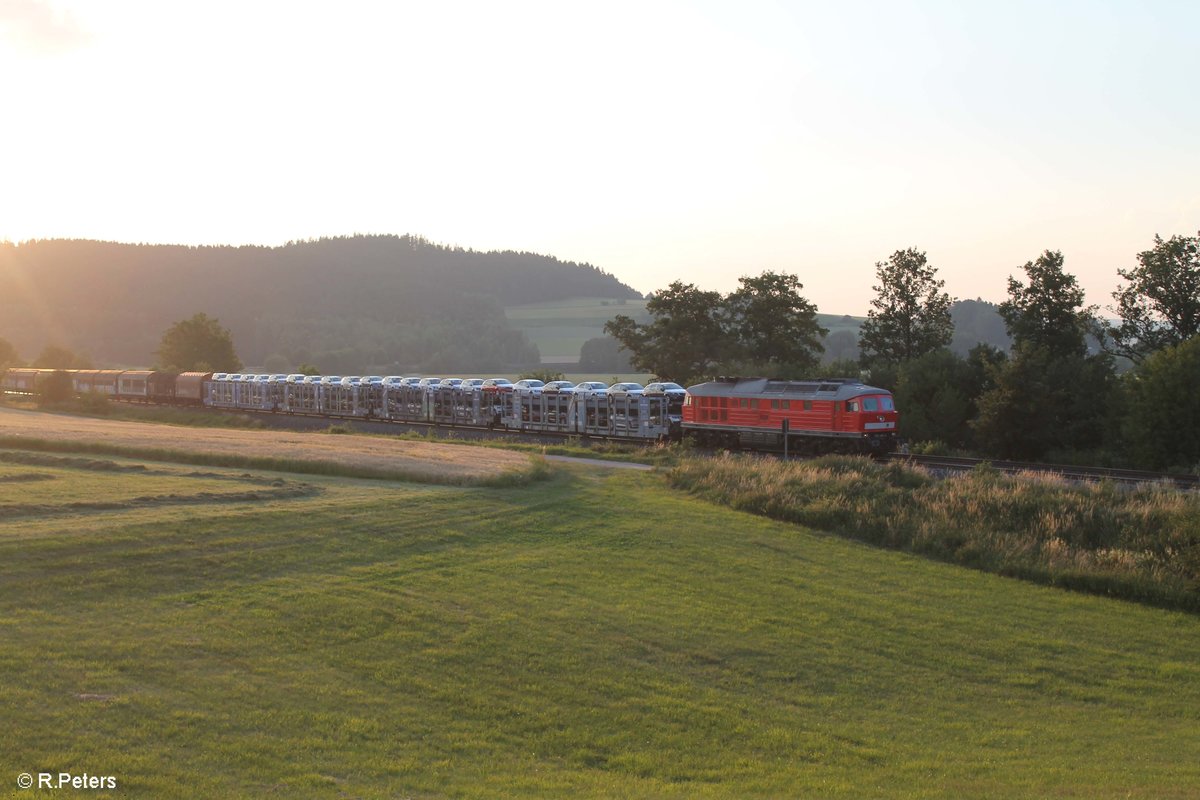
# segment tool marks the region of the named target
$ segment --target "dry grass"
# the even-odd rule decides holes
[[[164,449],[210,455],[331,463],[355,470],[376,470],[382,473],[426,475],[430,480],[453,483],[484,481],[510,473],[528,471],[530,464],[527,454],[449,444],[373,437],[347,437],[289,431],[199,428],[77,417],[0,407],[0,438],[12,441],[24,439],[61,443],[96,444],[133,450]]]

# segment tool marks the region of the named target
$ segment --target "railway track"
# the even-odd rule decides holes
[[[882,457],[886,461],[918,465],[930,470],[949,474],[969,471],[985,463],[1004,474],[1033,473],[1042,473],[1058,475],[1069,480],[1085,482],[1098,482],[1106,480],[1125,485],[1138,485],[1150,483],[1168,483],[1182,490],[1200,490],[1200,476],[1120,469],[982,459],[976,458],[917,455],[893,453]]]

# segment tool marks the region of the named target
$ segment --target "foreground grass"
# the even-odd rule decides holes
[[[1200,495],[1157,484],[1128,488],[1108,483],[1082,485],[1051,475],[1004,475],[985,466],[968,474],[943,480],[931,478],[924,470],[899,463],[880,465],[863,458],[834,457],[789,463],[743,456],[730,456],[714,459],[685,459],[669,475],[673,486],[739,509],[853,536],[876,544],[913,551],[973,567],[1072,588],[1193,611],[1200,610]]]
[[[305,477],[309,495],[73,514],[64,504],[113,493],[131,474],[50,463],[4,463],[0,491],[57,483],[64,509],[0,523],[0,695],[7,731],[0,775],[59,770],[117,776],[120,797],[997,797],[1194,797],[1200,780],[1200,622],[1193,616],[1048,589],[866,546],[711,505],[673,492],[655,475],[568,473],[525,489],[468,489]],[[214,486],[264,485],[277,477],[151,465],[174,495],[195,497]]]

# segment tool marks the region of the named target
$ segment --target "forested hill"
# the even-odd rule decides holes
[[[28,360],[50,342],[81,351],[98,364],[150,364],[163,331],[173,322],[203,311],[231,329],[239,353],[247,364],[310,362],[324,370],[353,372],[394,367],[464,370],[492,368],[537,361],[536,349],[504,320],[503,306],[574,297],[639,298],[640,294],[596,267],[529,253],[475,251],[436,245],[414,236],[358,236],[293,243],[280,247],[193,247],[64,240],[0,243],[0,337],[9,339]]]

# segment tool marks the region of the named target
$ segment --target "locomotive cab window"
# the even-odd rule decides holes
[[[846,411],[851,412],[857,412],[859,408],[858,401],[854,400],[846,401]]]
[[[886,396],[879,397],[882,410],[887,411],[891,411],[895,410],[894,405],[893,396]]]
[[[878,398],[872,397],[863,398],[863,407],[864,411],[872,412],[878,410]]]

